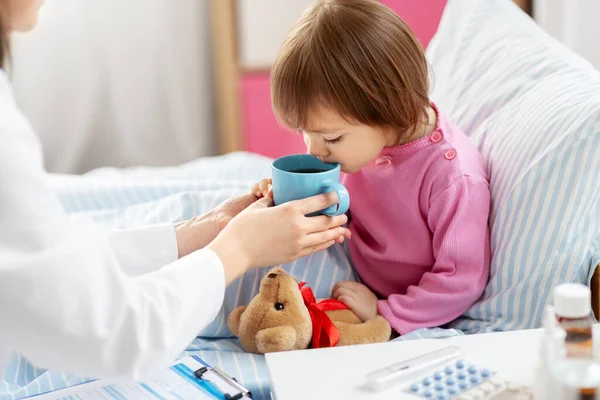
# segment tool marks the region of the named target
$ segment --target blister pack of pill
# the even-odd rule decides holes
[[[404,391],[429,399],[444,400],[528,400],[532,398],[531,392],[529,388],[513,384],[499,376],[493,371],[468,363],[463,360],[459,360],[442,367],[409,385]]]

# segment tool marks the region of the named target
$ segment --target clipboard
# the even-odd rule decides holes
[[[224,398],[226,400],[235,400],[252,399],[252,395],[251,391],[239,383],[235,378],[231,377],[221,370],[215,367],[210,366],[196,356],[191,356],[203,365],[203,366],[194,371],[194,376],[201,382],[210,383],[215,386],[216,386],[219,392],[215,392],[215,396]]]
[[[235,379],[216,367],[212,367],[197,356],[189,356],[177,361],[170,367],[142,382],[133,382],[128,380],[106,379],[94,381],[39,395],[30,397],[34,400],[77,400],[81,399],[92,400],[98,399],[123,400],[185,400],[189,399],[206,400],[243,400],[252,399],[252,393]]]

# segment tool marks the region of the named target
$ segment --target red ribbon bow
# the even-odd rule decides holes
[[[312,348],[332,347],[336,346],[339,341],[340,337],[339,331],[328,316],[325,311],[339,310],[348,309],[348,307],[338,300],[330,299],[323,300],[317,303],[314,295],[310,287],[305,287],[306,282],[300,282],[299,286],[304,302],[309,312],[313,327]]]

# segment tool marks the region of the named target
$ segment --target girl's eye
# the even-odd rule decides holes
[[[334,139],[329,140],[324,138],[323,139],[326,144],[334,144],[340,142],[342,138],[342,136],[339,137]]]

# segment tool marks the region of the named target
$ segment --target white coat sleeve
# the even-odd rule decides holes
[[[110,245],[124,272],[131,276],[136,276],[155,271],[172,262],[176,261],[178,257],[178,251],[174,225],[170,223],[163,223],[144,227],[125,229],[109,229],[105,232],[107,233]]]
[[[22,354],[38,366],[91,377],[126,376],[138,379],[172,362],[205,326],[213,320],[222,305],[225,287],[223,266],[217,255],[208,250],[201,250],[174,262],[156,271],[135,277],[129,276],[112,249],[106,231],[93,225],[74,221],[66,215],[58,200],[48,188],[38,140],[0,84],[0,344]]]

